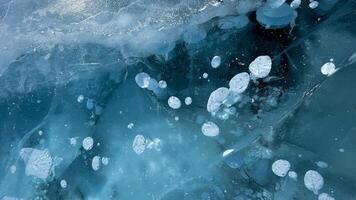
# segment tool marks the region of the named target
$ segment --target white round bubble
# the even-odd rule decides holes
[[[167,85],[166,81],[162,80],[161,79],[158,83],[158,85],[161,89],[162,87],[162,89],[167,87]]]
[[[142,88],[146,88],[148,87],[150,83],[150,79],[151,79],[149,75],[147,73],[143,72],[140,73],[139,73],[135,76],[135,80],[138,86]]]
[[[218,68],[221,64],[221,57],[219,56],[214,56],[211,61],[211,64],[212,68]]]
[[[67,183],[66,180],[62,179],[60,182],[60,186],[63,188],[66,188],[67,187]]]
[[[294,171],[289,171],[288,174],[289,177],[295,180],[299,177],[298,176],[296,172]]]
[[[203,73],[203,78],[206,79],[208,78],[208,73]]]
[[[321,68],[321,72],[324,76],[325,75],[329,76],[336,72],[336,68],[335,64],[331,62],[329,62],[325,63],[324,66],[323,64]]]
[[[307,171],[304,177],[304,184],[307,189],[314,192],[316,194],[318,194],[318,191],[322,188],[324,184],[324,180],[323,178],[317,171],[313,170],[308,170],[310,171]]]
[[[92,149],[94,142],[93,138],[91,137],[87,137],[83,139],[82,144],[82,145],[85,150],[89,150]]]
[[[141,154],[145,151],[146,145],[146,141],[144,136],[142,135],[136,135],[133,141],[132,147],[135,153],[139,155],[140,154]]]
[[[187,105],[191,105],[192,103],[192,98],[190,97],[186,97],[185,100],[185,104]]]
[[[101,162],[100,156],[94,156],[92,160],[92,169],[95,171],[99,170]]]
[[[251,62],[249,66],[249,69],[252,75],[257,78],[264,78],[268,76],[271,70],[272,65],[272,61],[270,57],[268,56],[259,56]]]
[[[168,101],[168,105],[173,109],[179,109],[181,106],[181,102],[179,98],[174,96],[170,96],[172,97],[169,97]]]
[[[80,103],[82,103],[84,100],[84,96],[83,95],[79,95],[77,98],[77,102]]]
[[[229,89],[225,87],[221,87],[215,90],[211,93],[207,103],[207,111],[212,113],[217,112],[225,100],[229,95]]]
[[[312,9],[314,9],[318,7],[319,3],[318,1],[312,1],[309,3],[309,7]]]
[[[207,121],[209,122],[206,122],[202,125],[201,130],[204,135],[210,137],[214,137],[219,135],[220,131],[218,126],[213,122]]]
[[[280,177],[285,177],[290,169],[291,165],[290,164],[287,160],[285,160],[279,159],[281,160],[276,160],[272,165],[272,170],[274,174]]]
[[[244,72],[243,72],[236,75],[230,80],[229,84],[230,90],[234,91],[235,92],[240,93],[244,92],[247,88],[250,80],[250,77],[248,73]]]
[[[335,200],[335,198],[334,198],[328,194],[326,193],[321,193],[320,195],[319,193],[318,200]]]

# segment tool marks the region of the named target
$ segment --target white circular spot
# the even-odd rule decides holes
[[[142,88],[147,88],[149,86],[150,80],[151,79],[149,75],[147,73],[143,72],[140,72],[142,73],[138,73],[135,77],[135,80],[138,86]]]
[[[310,171],[307,171],[304,177],[304,184],[307,189],[314,192],[316,194],[317,194],[319,190],[323,187],[324,183],[324,179],[323,178],[317,171],[313,170],[308,170]]]
[[[230,80],[229,85],[230,89],[235,92],[240,93],[244,92],[247,88],[250,80],[250,77],[248,73],[244,72],[243,72],[236,75]]]
[[[170,96],[172,97],[169,97],[168,101],[168,105],[173,109],[179,109],[181,107],[181,103],[180,99],[174,96]]]
[[[328,194],[326,193],[321,193],[320,195],[319,193],[318,200],[335,200],[335,198],[334,198]]]
[[[128,129],[132,129],[134,126],[134,124],[133,123],[129,123],[127,126]]]
[[[101,162],[100,163],[100,159],[101,161],[100,156],[94,156],[92,160],[92,169],[95,171],[99,170]]]
[[[257,58],[250,63],[249,68],[250,71],[253,76],[257,78],[263,78],[267,77],[271,70],[272,65],[272,61],[270,57],[268,56],[258,56]]]
[[[309,7],[312,9],[314,9],[318,7],[319,3],[318,1],[312,1],[309,3]]]
[[[296,172],[294,171],[289,171],[288,174],[289,177],[295,180],[296,180],[298,176]]]
[[[324,66],[323,64],[321,68],[321,72],[324,76],[325,75],[329,76],[336,72],[336,68],[335,64],[331,62],[329,62],[325,63]]]
[[[162,87],[162,89],[167,87],[167,85],[166,81],[162,80],[161,79],[158,83],[158,85],[161,89]]]
[[[133,141],[132,147],[135,153],[137,154],[141,154],[145,151],[146,141],[144,136],[142,135],[136,135]]]
[[[201,130],[204,135],[209,137],[213,137],[219,135],[219,133],[220,131],[218,126],[213,122],[207,121],[209,122],[206,122],[202,125]]]
[[[285,160],[279,159],[281,160],[276,160],[272,165],[272,170],[274,174],[280,177],[285,177],[290,169],[291,165],[290,164],[287,160]]]
[[[208,74],[207,73],[203,73],[203,77],[204,79],[208,78]]]
[[[62,179],[60,182],[60,186],[63,188],[66,188],[67,187],[67,183],[66,180]]]
[[[109,158],[107,157],[102,157],[102,159],[101,160],[103,165],[108,165],[109,163]]]
[[[187,105],[191,105],[192,103],[192,98],[190,97],[186,97],[185,100],[185,104]]]
[[[219,56],[214,56],[211,61],[211,64],[212,68],[218,68],[221,64],[221,57]]]
[[[93,138],[91,137],[87,137],[83,139],[82,144],[83,148],[86,150],[91,150],[93,146],[94,142]]]
[[[83,95],[79,95],[77,98],[77,102],[80,103],[82,103],[84,100],[84,96]]]

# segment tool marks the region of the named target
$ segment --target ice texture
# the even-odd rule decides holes
[[[355,12],[356,4],[355,0],[320,0],[316,1],[282,0],[38,0],[0,0],[0,167],[0,199],[43,199],[200,200],[245,200],[249,199],[278,200],[300,199],[305,200],[334,200],[353,199],[356,195],[355,126],[356,29]]]

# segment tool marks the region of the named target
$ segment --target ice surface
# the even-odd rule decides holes
[[[305,200],[326,199],[352,199],[356,196],[355,131],[355,95],[353,91],[355,72],[355,0],[319,0],[317,8],[311,9],[308,5],[316,1],[252,0],[135,0],[113,1],[94,0],[18,1],[5,0],[0,2],[0,165],[0,199],[117,199],[198,200],[253,199],[276,200],[301,199]]]

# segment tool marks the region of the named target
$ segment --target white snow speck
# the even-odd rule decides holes
[[[144,136],[142,135],[136,135],[133,141],[132,147],[135,153],[139,155],[140,154],[141,154],[145,151],[146,141]]]
[[[318,1],[312,1],[309,3],[309,7],[312,9],[314,9],[318,7],[319,3]]]
[[[86,150],[91,150],[93,146],[94,142],[93,138],[91,137],[87,137],[83,139],[82,144],[83,148]]]
[[[211,64],[212,68],[218,68],[221,64],[221,57],[219,56],[214,56],[211,61]]]
[[[128,129],[132,129],[134,126],[134,124],[133,123],[129,123],[127,126]]]
[[[224,157],[228,156],[230,154],[235,150],[233,149],[228,149],[224,151],[222,155]]]
[[[291,165],[290,164],[287,160],[285,160],[279,159],[281,160],[276,160],[272,165],[272,170],[274,174],[280,177],[285,177],[290,169]]]
[[[321,73],[324,75],[329,76],[336,72],[336,68],[335,64],[331,62],[329,62],[325,63],[324,65],[322,65],[321,69]]]
[[[326,193],[321,193],[320,195],[319,193],[318,200],[335,200],[335,198],[334,198],[328,194]]]
[[[158,83],[158,85],[161,89],[162,87],[162,89],[167,87],[167,85],[166,81],[162,80],[161,79]]]
[[[38,133],[40,136],[43,135],[43,131],[41,130],[39,130]]]
[[[77,139],[73,137],[68,140],[70,140],[70,144],[73,146],[75,146],[77,143]]]
[[[214,137],[219,135],[220,131],[218,126],[213,122],[207,121],[209,122],[206,122],[202,125],[201,130],[204,135],[210,137]]]
[[[95,171],[99,170],[101,162],[100,156],[94,156],[92,160],[92,169]]]
[[[135,80],[137,84],[140,88],[147,88],[149,86],[150,80],[151,79],[149,75],[147,73],[143,72],[140,72],[142,73],[138,73],[135,77]]]
[[[248,73],[244,72],[243,72],[236,75],[230,80],[229,84],[230,90],[234,91],[235,92],[240,93],[244,92],[247,88],[250,80],[250,77]]]
[[[316,194],[318,194],[318,191],[322,188],[324,184],[324,180],[323,178],[317,171],[313,170],[308,170],[310,171],[307,171],[304,177],[304,184],[307,189],[314,192]]]
[[[27,176],[31,175],[37,177],[41,179],[46,179],[50,173],[52,167],[53,161],[51,156],[47,149],[41,150],[30,148],[22,148],[20,151],[20,156],[24,161],[26,165],[25,172]]]
[[[264,56],[259,56],[254,60],[250,63],[249,68],[251,75],[257,78],[263,78],[267,77],[271,70],[272,65],[272,61],[270,57],[266,55]]]
[[[66,188],[67,187],[67,183],[66,180],[62,179],[60,182],[60,186],[63,188]]]
[[[186,97],[185,100],[185,104],[187,105],[191,105],[192,103],[192,98],[190,97]]]
[[[173,109],[179,109],[181,106],[181,102],[179,98],[174,96],[170,96],[172,97],[169,97],[168,102],[169,107],[171,107]]]
[[[83,95],[79,95],[77,98],[77,102],[80,103],[82,103],[84,100],[84,96]]]

